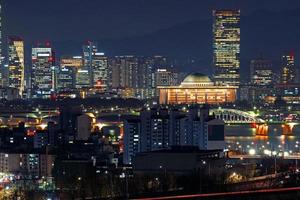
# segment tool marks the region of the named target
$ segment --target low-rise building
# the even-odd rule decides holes
[[[160,104],[214,104],[231,103],[236,101],[236,92],[238,87],[236,86],[222,85],[218,85],[214,84],[208,76],[198,73],[193,73],[195,74],[188,75],[179,86],[158,86],[159,92],[159,100]]]

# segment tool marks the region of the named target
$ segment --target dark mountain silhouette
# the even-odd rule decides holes
[[[212,60],[212,20],[196,20],[181,24],[146,35],[114,40],[98,39],[98,46],[109,55],[132,54],[142,55],[163,54],[181,60],[190,60],[190,66],[181,67],[187,71],[202,71],[206,73],[211,72]],[[249,60],[257,57],[261,54],[274,61],[274,69],[278,69],[280,65],[280,57],[283,52],[293,49],[296,54],[296,60],[300,55],[300,9],[290,10],[291,11],[276,12],[263,10],[259,10],[248,16],[241,16],[241,66],[243,75],[248,72],[249,64]],[[58,42],[54,44],[62,52],[68,52],[75,54],[80,52],[80,42],[69,41],[67,42]]]

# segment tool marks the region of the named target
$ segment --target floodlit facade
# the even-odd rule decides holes
[[[19,90],[19,95],[22,96],[24,89],[25,80],[24,79],[24,42],[21,38],[17,37],[9,37],[8,40],[8,56],[9,60],[8,64],[9,78],[9,87],[15,88]]]
[[[240,29],[240,10],[214,10],[213,13],[214,20],[213,25],[213,50],[214,72],[214,79],[217,84],[238,86],[240,83]]]
[[[229,86],[215,85],[208,76],[199,73],[195,73],[187,76],[181,84],[177,86],[158,86],[159,92],[159,100],[160,104],[218,104],[235,102],[236,98],[236,94],[237,86]]]

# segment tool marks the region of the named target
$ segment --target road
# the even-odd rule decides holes
[[[221,193],[217,193],[199,194],[187,195],[171,196],[161,197],[145,198],[135,199],[138,200],[159,200],[178,199],[195,199],[209,197],[216,197],[214,198],[220,197],[224,197],[228,196],[229,197],[245,195],[249,195],[253,194],[253,195],[257,194],[272,193],[276,193],[291,192],[300,191],[300,187],[292,187],[290,188],[285,188],[267,189],[258,190],[248,191],[228,192]]]

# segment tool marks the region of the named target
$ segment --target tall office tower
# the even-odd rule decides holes
[[[79,77],[79,78],[82,77],[82,74],[80,74],[80,71],[83,65],[82,57],[80,56],[62,56],[60,60],[60,68],[59,73],[57,79],[57,89],[61,91],[62,90],[69,90],[74,88],[78,86],[79,87],[80,89],[81,83],[80,79],[78,80],[78,84],[77,86],[76,78]]]
[[[262,59],[254,59],[256,60],[251,60],[250,67],[251,84],[259,86],[264,86],[272,84],[273,78],[272,63],[270,60]]]
[[[19,91],[20,96],[22,96],[24,90],[24,86],[25,82],[24,77],[25,68],[24,65],[24,42],[21,38],[17,37],[9,37],[8,40],[8,56],[9,60],[8,61],[9,81],[9,87],[17,88]]]
[[[57,75],[57,79],[56,88],[58,91],[64,91],[73,90],[71,89],[75,88],[75,76],[76,72],[74,68],[69,67],[61,66],[58,71]]]
[[[83,64],[82,71],[81,75],[84,76],[79,78],[83,81],[85,80],[84,87],[93,87],[94,80],[93,75],[93,68],[92,64],[93,54],[97,53],[98,52],[97,45],[96,43],[89,41],[87,41],[83,46]],[[87,75],[89,77],[86,79]]]
[[[240,29],[240,10],[214,10],[213,13],[214,20],[213,23],[213,36],[214,34],[213,43],[213,52],[214,74],[214,79],[217,84],[220,84],[238,86],[240,83]]]
[[[282,61],[281,78],[281,83],[286,84],[290,83],[294,83],[296,80],[296,70],[295,63],[294,52],[289,52],[291,53],[287,53],[282,56]]]
[[[106,90],[108,86],[108,58],[102,53],[94,52],[92,56],[92,62],[93,80],[93,87],[100,88],[104,90]]]
[[[49,97],[54,90],[55,86],[55,81],[54,77],[55,75],[54,71],[55,61],[55,55],[49,43],[45,44],[47,45],[36,45],[38,46],[32,48],[32,68],[31,87],[33,91],[32,91],[35,97]]]
[[[138,58],[134,56],[117,56],[113,58],[112,58],[110,62],[110,69],[112,70],[112,74],[111,79],[113,88],[138,88]]]

